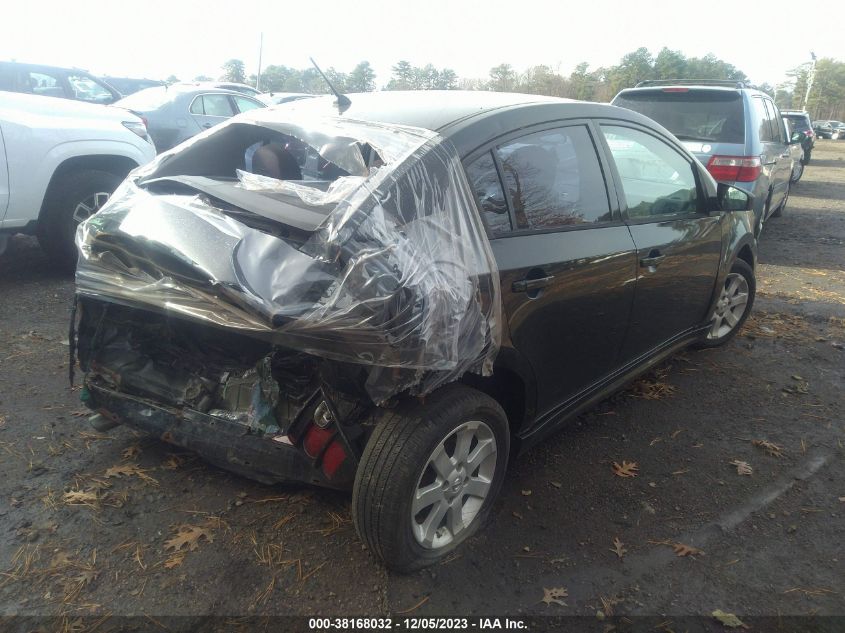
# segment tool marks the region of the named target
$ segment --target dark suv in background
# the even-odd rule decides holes
[[[800,143],[803,150],[803,165],[809,164],[811,157],[811,153],[815,143],[815,135],[809,114],[803,111],[784,110],[780,111],[783,117],[787,119],[792,126],[793,132],[800,134]]]
[[[108,83],[83,70],[74,68],[66,68],[14,62],[0,62],[0,91],[16,92],[78,100],[99,104],[112,104],[122,97],[121,93]]]
[[[717,181],[728,183],[755,196],[756,231],[758,236],[767,217],[781,215],[787,204],[792,174],[792,160],[789,148],[791,142],[780,113],[769,95],[738,81],[666,80],[641,82],[637,87],[621,91],[613,100],[612,104],[633,110],[651,118],[673,133],[705,166]]]

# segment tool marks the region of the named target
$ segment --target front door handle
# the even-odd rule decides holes
[[[205,129],[209,129],[214,126],[210,123],[206,123],[201,126]]]
[[[512,292],[527,292],[543,288],[550,284],[553,280],[555,276],[548,276],[546,277],[531,279],[527,279],[513,282],[512,287]]]
[[[664,260],[666,256],[660,253],[660,251],[656,249],[652,249],[649,253],[647,257],[640,259],[640,267],[654,269]]]

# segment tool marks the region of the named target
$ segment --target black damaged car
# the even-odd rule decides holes
[[[85,374],[82,396],[100,430],[121,423],[197,452],[224,468],[267,483],[291,481],[352,490],[353,522],[372,553],[394,569],[408,571],[436,562],[475,532],[489,515],[511,458],[547,437],[569,419],[686,345],[717,346],[731,340],[748,315],[754,301],[756,252],[750,197],[716,181],[668,131],[630,109],[527,95],[456,92],[350,94],[351,104],[325,97],[247,113],[185,143],[131,174],[106,207],[79,227],[76,313],[71,348]]]

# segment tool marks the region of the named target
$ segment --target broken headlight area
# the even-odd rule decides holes
[[[431,131],[328,117],[279,121],[280,113],[257,111],[220,126],[161,156],[149,166],[133,173],[101,211],[81,224],[77,234],[79,260],[76,279],[80,308],[78,349],[91,408],[197,451],[229,468],[273,481],[285,478],[346,486],[365,442],[367,412],[407,395],[423,395],[470,372],[489,375],[502,336],[498,271],[459,159],[452,145]],[[273,465],[279,451],[285,451],[284,469]]]

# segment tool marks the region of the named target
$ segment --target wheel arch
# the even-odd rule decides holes
[[[103,171],[114,175],[123,178],[133,169],[139,166],[137,162],[131,158],[122,155],[102,154],[93,155],[73,156],[62,161],[54,170],[44,194],[39,214],[39,222],[43,218],[46,206],[49,202],[56,188],[65,176],[76,171],[93,170]]]
[[[502,348],[496,361],[492,375],[486,376],[470,373],[465,374],[461,379],[461,383],[485,393],[498,402],[507,416],[513,449],[510,454],[515,457],[519,452],[520,446],[519,435],[522,430],[529,427],[535,415],[536,389],[532,372],[525,362],[513,348]]]

